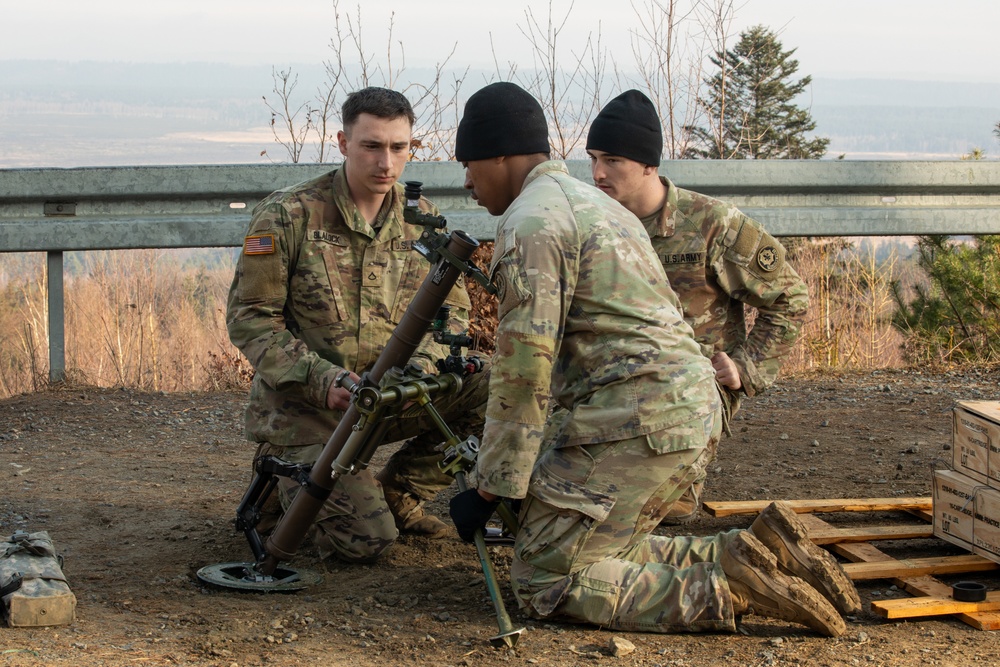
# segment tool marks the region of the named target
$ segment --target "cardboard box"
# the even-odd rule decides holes
[[[953,446],[953,468],[978,481],[1000,487],[1000,402],[992,401],[959,401],[954,409]]]
[[[976,489],[982,485],[975,480],[955,471],[947,470],[939,470],[933,472],[933,532],[935,536],[972,551],[974,540],[974,518],[975,512],[974,497]]]
[[[956,471],[950,470],[939,470],[933,472],[933,532],[935,536],[1000,564],[1000,491]]]
[[[974,529],[973,552],[994,561],[1000,562],[1000,490],[988,487],[978,486],[974,493]]]

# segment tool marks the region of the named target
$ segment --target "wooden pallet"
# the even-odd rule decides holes
[[[811,539],[850,561],[843,567],[854,582],[890,578],[896,586],[916,597],[871,602],[872,611],[885,617],[895,619],[951,614],[977,629],[1000,630],[1000,591],[989,593],[986,601],[977,603],[957,602],[951,598],[951,587],[935,579],[932,575],[986,572],[1000,569],[1000,564],[973,554],[928,558],[896,559],[869,543],[874,540],[933,538],[931,522],[932,500],[928,498],[870,498],[864,499],[793,500],[788,502],[806,525]],[[834,512],[868,512],[901,511],[920,519],[922,523],[909,525],[865,526],[854,528],[836,528],[819,517],[815,513]],[[714,516],[752,515],[758,513],[772,501],[704,502],[706,511]]]

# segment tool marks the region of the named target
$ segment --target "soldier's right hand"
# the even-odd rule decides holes
[[[346,411],[350,405],[350,401],[351,395],[350,391],[335,384],[331,384],[327,394],[326,403],[328,408],[335,410]],[[360,382],[360,377],[352,372],[350,372],[346,375],[355,383]]]
[[[493,500],[486,499],[478,489],[468,489],[451,498],[449,507],[451,517],[462,540],[468,543],[473,543],[476,530],[484,531],[487,523],[492,516],[500,502],[499,497],[493,496]]]
[[[711,358],[711,362],[716,374],[716,382],[732,391],[736,391],[742,388],[742,381],[739,372],[739,368],[729,355],[723,351],[718,351]]]

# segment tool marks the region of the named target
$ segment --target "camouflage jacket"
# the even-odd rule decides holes
[[[681,301],[685,318],[692,327],[704,354],[710,358],[717,351],[725,351],[738,366],[745,394],[751,396],[766,389],[776,380],[782,360],[797,340],[808,306],[808,288],[787,261],[785,248],[756,222],[731,205],[698,193],[678,188],[666,178],[660,177],[667,190],[667,201],[661,210],[642,220],[673,288]],[[757,308],[757,316],[748,335],[744,304]]]
[[[286,446],[325,443],[343,413],[325,408],[326,396],[337,373],[344,368],[360,374],[372,366],[429,270],[430,264],[411,247],[423,230],[403,221],[403,187],[398,183],[387,196],[377,218],[383,222],[378,230],[369,225],[359,213],[348,195],[346,178],[342,169],[276,192],[260,202],[254,210],[229,294],[227,314],[228,336],[255,368],[245,422],[248,439]],[[463,282],[449,296],[455,328],[467,327],[470,304]],[[433,360],[447,355],[447,349],[427,338],[413,359],[430,372]],[[438,213],[430,201],[420,200],[422,210]]]
[[[551,400],[570,412],[556,437],[556,447],[605,442],[658,432],[705,416],[719,406],[712,368],[696,344],[641,224],[631,213],[593,187],[571,177],[562,161],[548,161],[533,169],[516,199],[499,220],[490,275],[499,289],[498,324],[484,435],[477,465],[478,487],[504,497],[524,497],[540,445]],[[663,449],[690,447],[684,438],[665,437]]]

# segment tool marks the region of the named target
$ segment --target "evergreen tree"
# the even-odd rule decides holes
[[[741,33],[739,43],[732,49],[709,58],[719,71],[704,81],[708,89],[706,97],[698,99],[708,115],[707,126],[688,126],[696,142],[683,156],[689,158],[730,159],[813,159],[823,157],[830,139],[807,137],[816,127],[809,112],[796,106],[793,101],[811,82],[811,76],[793,79],[800,63],[790,57],[796,49],[784,50],[775,33],[760,24]]]
[[[927,275],[928,284],[916,284],[909,299],[898,285],[893,287],[897,309],[892,324],[908,335],[902,349],[910,362],[959,362],[968,361],[995,362],[1000,360],[1000,235],[986,235],[967,237],[936,235],[917,237],[918,265]],[[977,161],[985,158],[985,153],[978,148],[962,156],[963,160]]]
[[[923,236],[918,238],[918,264],[927,274],[930,285],[915,285],[913,297],[907,299],[897,285],[894,290],[898,308],[892,323],[907,335],[903,352],[912,363],[973,361],[994,362],[1000,359],[1000,235],[984,235],[963,239],[945,236]]]

